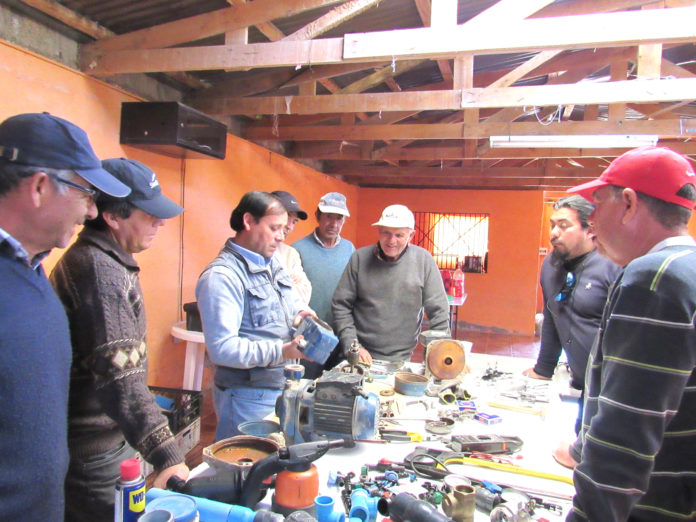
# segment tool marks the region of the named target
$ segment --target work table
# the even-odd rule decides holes
[[[393,395],[380,397],[381,401],[394,400],[393,420],[399,422],[387,427],[423,435],[424,440],[417,442],[358,442],[352,448],[334,448],[315,462],[319,473],[319,494],[332,496],[340,506],[340,488],[329,484],[330,476],[340,473],[344,476],[351,472],[358,477],[364,464],[377,464],[380,459],[400,462],[417,447],[437,448],[450,451],[441,439],[448,440],[453,434],[516,436],[524,441],[520,451],[506,458],[513,464],[530,471],[537,477],[464,464],[453,464],[447,467],[455,473],[477,480],[488,480],[495,483],[542,491],[568,498],[572,497],[574,489],[571,483],[572,471],[561,466],[551,457],[551,451],[562,440],[572,440],[574,423],[577,413],[577,403],[560,401],[559,393],[567,392],[567,375],[556,376],[552,381],[533,380],[522,376],[522,370],[533,366],[534,361],[529,359],[477,354],[471,354],[467,360],[472,371],[464,377],[463,386],[471,395],[479,411],[500,416],[500,423],[485,424],[469,417],[455,421],[452,433],[445,435],[434,435],[424,431],[425,419],[436,419],[440,410],[448,407],[439,403],[438,397]],[[545,510],[537,510],[537,516],[552,520],[564,520],[570,506],[570,501],[550,498],[564,508],[561,514]],[[403,481],[398,485],[398,492],[423,493],[422,482],[430,479],[419,479],[415,482]],[[519,395],[521,390],[526,395],[547,396],[549,402],[519,403],[505,395]],[[367,391],[378,391],[391,388],[392,375],[366,384]],[[192,470],[192,476],[211,473],[205,463]],[[477,510],[473,520],[490,520],[489,516]],[[541,477],[548,474],[567,481],[553,480]],[[408,363],[416,372],[419,365]],[[270,501],[270,494],[265,500]]]

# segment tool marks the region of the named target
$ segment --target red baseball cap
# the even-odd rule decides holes
[[[612,185],[631,189],[649,196],[693,210],[694,202],[677,194],[684,185],[690,184],[696,186],[696,178],[690,161],[682,155],[668,148],[663,147],[645,146],[628,151],[615,159],[597,179],[571,188],[566,192],[579,194],[589,201],[593,201],[592,195],[594,191],[603,186]]]

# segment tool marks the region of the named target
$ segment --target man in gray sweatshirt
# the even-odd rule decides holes
[[[424,314],[428,316],[430,329],[449,332],[449,306],[440,272],[435,261],[427,250],[409,243],[414,233],[415,222],[413,213],[404,205],[390,205],[384,209],[379,221],[373,224],[379,231],[377,244],[361,248],[353,253],[334,293],[332,304],[334,323],[344,354],[356,338],[360,345],[360,361],[369,365],[373,359],[388,361],[408,361],[416,345]]]

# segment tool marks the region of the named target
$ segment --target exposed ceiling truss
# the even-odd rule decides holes
[[[198,10],[181,17],[183,7],[194,9],[192,0],[173,1],[169,7],[153,0],[115,4],[109,0],[20,0],[27,5],[95,40],[81,46],[81,69],[97,78],[123,74],[164,73],[177,80],[185,94],[183,102],[218,118],[237,117],[244,121],[242,136],[259,142],[283,141],[287,156],[317,164],[326,173],[362,186],[431,187],[561,190],[598,175],[611,159],[626,149],[492,149],[487,138],[492,135],[646,134],[659,136],[660,143],[696,158],[696,7],[693,0],[426,0],[226,0],[198,2]]]

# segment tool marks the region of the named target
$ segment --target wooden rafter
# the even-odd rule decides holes
[[[257,44],[172,48],[155,48],[150,44],[125,50],[116,50],[95,46],[115,39],[104,40],[84,46],[80,64],[85,71],[96,75],[141,72],[219,69],[242,69],[302,65],[417,58],[434,58],[462,53],[489,54],[571,48],[630,46],[654,43],[683,43],[696,41],[696,27],[691,21],[696,18],[696,7],[649,11],[608,13],[570,17],[519,20],[517,30],[503,37],[496,31],[464,31],[465,25],[451,28],[424,28],[372,33],[348,34],[341,38],[274,42]],[[268,0],[258,0],[248,5],[255,5]]]
[[[307,141],[336,140],[372,140],[395,139],[418,140],[431,139],[472,139],[486,138],[492,135],[561,135],[584,134],[656,134],[665,138],[689,138],[696,137],[696,120],[673,119],[669,120],[628,120],[620,122],[586,121],[567,121],[544,125],[534,122],[492,123],[483,122],[473,125],[457,123],[379,125],[343,125],[331,126],[325,125],[297,127],[281,127],[275,131],[270,128],[250,128],[246,130],[245,137],[257,140],[284,140]]]
[[[204,100],[198,106],[201,110],[214,114],[309,114],[324,113],[429,110],[454,110],[470,108],[539,106],[574,104],[592,104],[622,102],[647,103],[687,100],[696,98],[696,78],[679,78],[656,81],[650,80],[636,80],[615,82],[508,87],[493,89],[474,88],[457,91],[429,91],[386,93],[368,93],[357,95],[265,97],[212,100]]]

